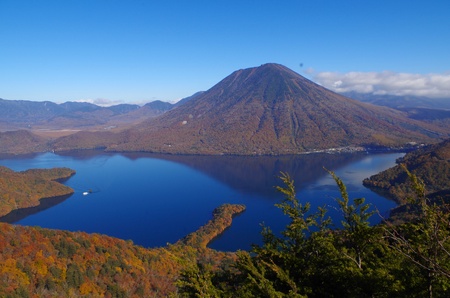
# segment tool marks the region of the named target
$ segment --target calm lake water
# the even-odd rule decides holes
[[[382,214],[387,215],[389,210],[395,206],[393,202],[383,198],[362,186],[362,180],[394,165],[397,158],[402,157],[402,153],[376,154],[316,154],[296,156],[267,157],[205,156],[176,156],[145,154],[112,154],[95,151],[83,151],[60,154],[49,153],[0,159],[0,164],[17,171],[36,168],[69,167],[78,172],[64,183],[76,190],[73,195],[53,206],[46,206],[15,215],[15,219],[9,219],[17,224],[59,229],[100,233],[124,239],[131,239],[134,243],[147,247],[163,246],[175,242],[208,221],[214,208],[224,203],[246,204],[248,210],[234,219],[232,226],[209,246],[221,250],[249,249],[252,243],[261,244],[261,222],[270,227],[276,232],[284,228],[289,221],[274,204],[281,201],[282,197],[273,187],[281,184],[278,178],[280,171],[288,172],[294,179],[299,199],[311,202],[313,211],[318,206],[328,205],[337,226],[340,220],[339,214],[333,208],[339,193],[334,181],[322,167],[334,171],[345,182],[351,198],[365,197],[366,201],[377,207]],[[372,223],[379,222],[380,218],[374,215]],[[90,195],[82,196],[89,189],[94,190]]]

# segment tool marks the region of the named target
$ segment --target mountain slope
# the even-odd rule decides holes
[[[198,97],[202,94],[204,93],[204,91],[200,91],[188,97],[183,98],[179,101],[176,104],[175,102],[175,106],[179,106],[184,104],[189,101]]]
[[[14,131],[0,132],[0,152],[10,154],[20,154],[32,152],[40,152],[48,150],[48,144],[46,139],[42,137],[36,135],[26,130],[20,130]]]
[[[239,70],[231,74],[209,90],[156,118],[151,119],[140,125],[123,133],[121,143],[108,147],[109,150],[124,151],[147,151],[172,153],[219,154],[289,154],[335,147],[362,145],[398,146],[412,141],[432,142],[433,138],[449,135],[446,131],[425,123],[409,119],[400,111],[359,102],[334,93],[308,80],[284,66],[276,64],[266,64],[259,67]]]

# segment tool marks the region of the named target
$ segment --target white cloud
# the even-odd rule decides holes
[[[351,72],[347,73],[329,72],[323,72],[315,73],[311,75],[314,81],[327,88],[336,92],[347,92],[354,91],[360,93],[385,94],[402,96],[406,95],[423,96],[435,98],[450,98],[450,74],[422,74],[400,73],[386,71],[381,72]]]
[[[94,100],[92,99],[79,99],[77,100],[73,100],[73,102],[81,102],[79,103],[84,102],[93,104],[94,102]]]
[[[111,100],[102,98],[98,98],[96,99],[83,99],[75,100],[75,102],[84,102],[93,104],[104,107],[107,107],[124,103],[123,101],[115,100]]]

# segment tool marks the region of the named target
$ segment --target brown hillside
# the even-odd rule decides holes
[[[117,143],[119,135],[110,131],[98,131],[94,132],[88,131],[82,131],[77,133],[62,137],[52,142],[52,146],[53,150],[60,151],[74,150],[91,149],[101,149],[105,148],[109,145]]]
[[[47,140],[28,131],[23,130],[14,131],[0,132],[0,153],[19,154],[33,152],[47,151],[48,147]]]
[[[374,106],[353,100],[332,92],[308,80],[284,66],[276,64],[266,64],[259,67],[240,70],[236,71],[206,92],[178,107],[123,133],[122,142],[108,147],[108,150],[127,151],[146,151],[170,153],[215,154],[288,154],[329,148],[362,145],[399,146],[411,141],[420,142],[433,142],[433,138],[438,138],[449,133],[424,122],[408,119],[405,113],[385,107]]]

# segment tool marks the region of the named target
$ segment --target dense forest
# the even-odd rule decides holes
[[[193,267],[200,263],[207,264],[212,270],[220,271],[221,266],[235,262],[236,257],[234,253],[219,252],[205,247],[207,243],[231,224],[231,217],[243,211],[243,206],[226,204],[213,211],[213,219],[206,225],[175,244],[160,248],[148,249],[135,245],[131,242],[103,235],[45,229],[37,227],[29,227],[0,223],[0,297],[77,297],[81,296],[96,297],[164,297],[177,293],[176,281],[182,270]]]

